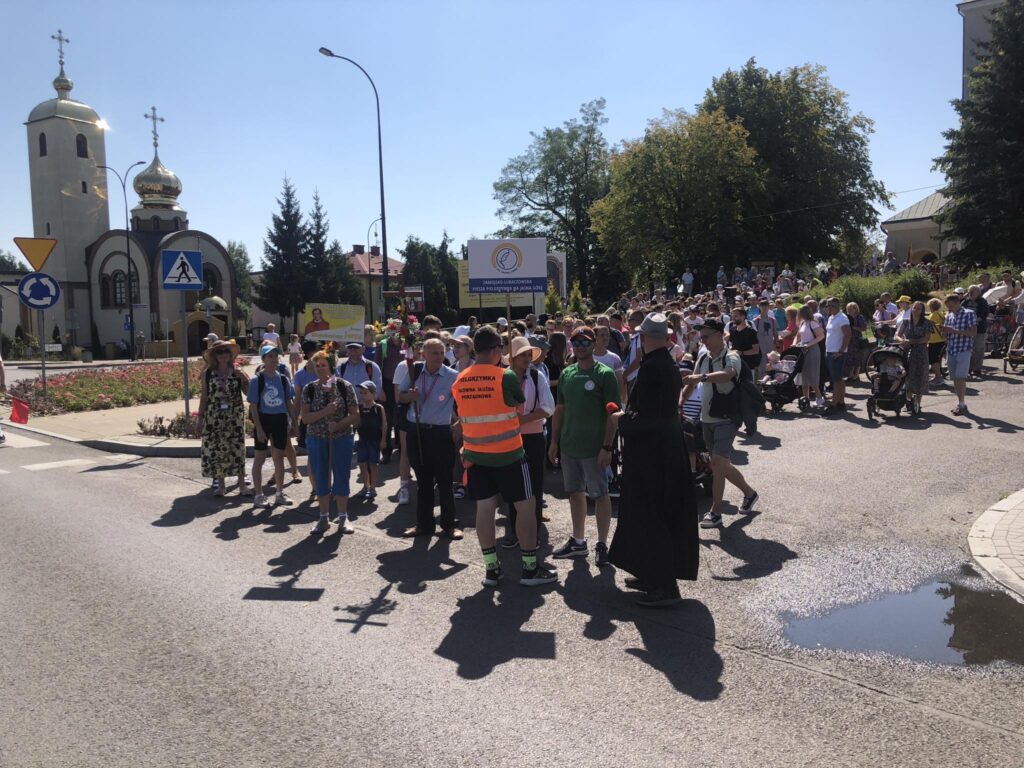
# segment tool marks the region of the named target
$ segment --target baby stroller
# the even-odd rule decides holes
[[[915,416],[920,414],[920,408],[915,401],[908,402],[906,380],[909,361],[908,353],[897,346],[883,346],[871,352],[867,361],[867,372],[872,381],[872,393],[868,398],[866,405],[867,415],[873,421],[880,411],[893,411],[898,419],[904,407]],[[902,369],[902,374],[898,378],[898,386],[893,387],[894,380],[887,374],[882,373],[882,368],[889,367],[897,363]]]
[[[1010,346],[1011,334],[1013,330],[1014,318],[1009,308],[1001,308],[993,310],[989,317],[987,336],[985,342],[987,357],[1000,357],[1004,355]]]
[[[1009,343],[1003,362],[1003,369],[1006,374],[1008,367],[1016,372],[1018,366],[1024,366],[1024,325],[1020,325],[1016,329]]]
[[[791,347],[780,354],[780,361],[787,370],[776,372],[778,379],[765,383],[758,382],[758,386],[765,401],[770,407],[770,413],[776,414],[782,411],[784,405],[797,401],[800,411],[806,411],[809,407],[809,402],[801,396],[801,390],[796,381],[796,377],[802,370],[804,357],[802,348],[795,348]]]

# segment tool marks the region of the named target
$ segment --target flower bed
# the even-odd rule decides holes
[[[183,378],[181,362],[176,361],[94,370],[82,370],[47,377],[48,391],[47,398],[43,396],[41,378],[19,382],[9,389],[11,394],[28,401],[31,414],[39,416],[124,407],[181,399]],[[197,396],[200,391],[200,379],[203,363],[194,363],[188,366],[192,392]],[[237,363],[244,365],[248,360],[239,357]]]

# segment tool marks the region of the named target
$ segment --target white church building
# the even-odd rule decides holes
[[[55,238],[58,243],[42,270],[55,277],[63,289],[60,303],[45,314],[43,336],[48,338],[55,323],[78,346],[100,350],[131,338],[126,326],[129,299],[133,304],[136,336],[140,331],[148,342],[173,338],[171,346],[162,343],[147,348],[147,355],[180,353],[180,340],[187,337],[191,355],[201,352],[200,340],[209,332],[232,335],[241,317],[237,304],[236,278],[231,260],[219,241],[203,231],[190,228],[188,214],[177,204],[183,184],[159,159],[156,109],[145,116],[153,122],[153,161],[135,176],[132,186],[139,199],[130,214],[130,230],[110,228],[104,123],[93,108],[71,98],[73,83],[64,72],[63,34],[59,32],[60,73],[52,83],[57,95],[33,108],[26,122],[34,236]],[[161,250],[183,249],[202,252],[204,291],[185,292],[186,317],[182,317],[182,294],[161,289]],[[208,298],[211,311],[195,310],[197,303]],[[38,336],[33,312],[26,322]]]

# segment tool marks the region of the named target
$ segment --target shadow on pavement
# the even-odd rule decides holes
[[[397,601],[387,597],[394,584],[387,584],[382,588],[380,593],[365,604],[350,605],[345,607],[336,606],[334,610],[347,612],[352,618],[337,618],[336,622],[352,625],[351,633],[358,633],[364,626],[387,626],[387,622],[375,621],[373,618],[390,614],[397,606]]]
[[[277,590],[294,590],[296,584],[311,567],[324,564],[336,558],[342,535],[339,528],[334,528],[328,536],[306,536],[291,546],[282,551],[280,555],[267,561],[271,568],[269,576],[286,579],[277,585]]]
[[[214,500],[222,503],[223,499],[210,497],[205,493],[179,497],[174,500],[169,510],[151,524],[156,527],[173,527],[191,524],[194,520],[215,514],[223,510],[225,505],[220,503],[214,504]]]
[[[712,575],[712,580],[725,581],[736,581],[763,578],[779,571],[787,561],[798,558],[797,554],[785,545],[772,539],[751,537],[745,529],[760,513],[746,514],[729,525],[721,528],[718,539],[702,539],[701,544],[708,547],[717,546],[724,552],[735,559],[742,561],[742,564],[733,569],[734,576],[724,576]]]
[[[217,538],[226,541],[239,539],[239,532],[245,529],[269,524],[272,511],[268,508],[257,508],[247,507],[236,516],[223,518],[213,531]]]
[[[399,593],[408,594],[418,594],[425,591],[428,582],[444,580],[467,568],[467,564],[457,562],[450,557],[449,550],[450,541],[446,538],[430,538],[423,536],[415,538],[411,547],[382,553],[377,556],[379,563],[378,574],[390,584],[397,584]]]

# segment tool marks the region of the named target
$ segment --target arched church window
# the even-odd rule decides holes
[[[139,304],[140,300],[139,277],[137,269],[133,269],[131,276],[131,300],[133,304]]]
[[[222,284],[222,279],[219,270],[213,265],[207,262],[203,262],[203,270],[204,292],[207,296],[214,295],[220,295]]]
[[[111,278],[107,275],[102,275],[100,278],[100,302],[101,308],[106,308],[111,306]]]
[[[160,227],[160,220],[158,216],[152,216],[151,219],[151,224],[153,231],[159,231]]]
[[[76,137],[76,146],[77,156],[80,158],[88,158],[88,145],[87,138],[82,134],[78,134]]]
[[[180,219],[179,217],[174,217],[173,222],[174,230],[178,232],[181,228]]]
[[[126,297],[126,276],[123,271],[118,270],[113,273],[111,277],[113,292],[113,306],[124,306]]]
[[[38,141],[39,141],[39,156],[43,157],[47,156],[47,142],[45,133],[40,133]]]

